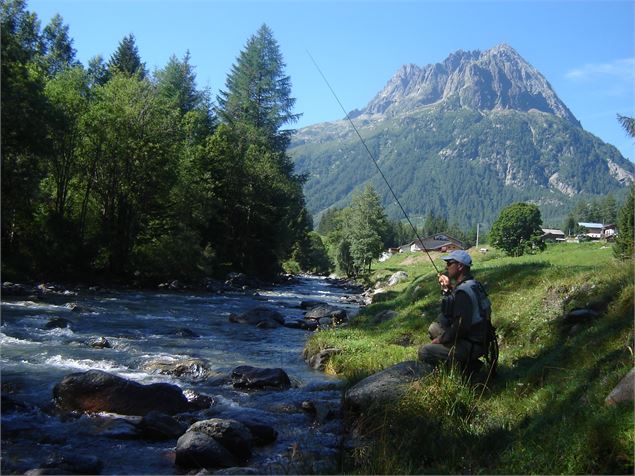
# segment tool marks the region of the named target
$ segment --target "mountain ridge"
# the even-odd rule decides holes
[[[617,193],[635,180],[634,165],[622,156],[616,148],[586,131],[540,73],[508,45],[499,45],[487,51],[459,51],[451,54],[441,63],[420,67],[411,64],[402,66],[381,91],[361,110],[352,111],[350,116],[409,214],[422,217],[431,211],[463,226],[494,219],[501,208],[515,201],[527,201],[541,205],[544,218],[552,223],[568,212],[577,197]],[[345,206],[355,190],[370,183],[378,190],[390,216],[397,218],[399,213],[348,121],[343,119],[306,127],[297,131],[289,149],[298,172],[308,174],[305,194],[310,212],[317,215],[332,206]]]
[[[579,125],[579,121],[560,99],[544,76],[524,59],[510,46],[503,43],[483,52],[478,50],[468,51],[459,50],[451,54],[441,63],[431,64],[421,67],[411,64],[404,65],[397,71],[382,90],[361,110],[353,110],[348,117],[383,115],[394,115],[416,107],[432,105],[440,101],[448,100],[455,94],[458,98],[457,106],[480,110],[513,109],[527,112],[532,109],[551,113]]]

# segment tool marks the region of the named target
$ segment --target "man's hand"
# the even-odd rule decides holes
[[[438,281],[443,291],[443,292],[447,292],[451,290],[452,289],[451,287],[450,278],[446,275],[442,273],[438,275]]]

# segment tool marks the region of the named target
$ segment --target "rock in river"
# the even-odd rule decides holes
[[[97,412],[105,411],[127,415],[144,415],[153,410],[169,414],[183,412],[189,410],[189,404],[181,389],[177,386],[165,383],[158,383],[145,385],[99,370],[88,370],[90,371],[70,374],[63,378],[53,389],[54,400],[61,409]]]
[[[239,315],[231,314],[229,317],[230,322],[255,325],[262,328],[272,328],[279,327],[284,324],[284,317],[277,310],[266,307],[256,307],[245,312]]]
[[[232,375],[233,386],[237,388],[254,389],[274,388],[281,389],[285,389],[290,387],[290,380],[287,374],[283,369],[277,368],[258,368],[244,365],[237,367],[233,370]]]

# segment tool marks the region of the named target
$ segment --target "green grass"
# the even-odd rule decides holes
[[[484,255],[474,252],[474,275],[487,285],[493,305],[493,320],[500,337],[499,376],[486,384],[466,381],[450,369],[441,369],[414,384],[406,397],[355,421],[362,442],[349,456],[341,472],[361,474],[633,474],[634,419],[632,402],[607,407],[604,398],[633,365],[633,294],[633,261],[621,262],[614,260],[611,249],[596,243],[552,245],[542,254],[511,259],[494,250]],[[427,260],[412,264],[411,253],[375,265],[372,280],[384,279],[400,269],[409,273],[409,280],[390,289],[388,300],[365,307],[347,328],[317,333],[307,345],[311,353],[327,346],[343,349],[329,361],[328,370],[352,383],[403,360],[415,359],[420,345],[428,342],[427,328],[439,311],[439,293],[435,272]],[[600,312],[599,318],[575,327],[564,323],[563,316],[569,311],[583,306]],[[386,308],[399,312],[390,322],[375,325],[374,316]]]

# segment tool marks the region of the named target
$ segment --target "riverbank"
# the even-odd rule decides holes
[[[615,261],[611,249],[596,243],[550,245],[543,254],[510,259],[492,249],[486,254],[472,252],[475,276],[487,284],[494,310],[493,320],[500,337],[499,377],[492,381],[467,383],[456,373],[440,371],[412,382],[404,398],[374,408],[372,412],[353,416],[354,433],[359,436],[356,450],[349,454],[342,471],[358,474],[461,474],[478,473],[501,474],[633,474],[634,418],[632,400],[615,404],[606,397],[633,367],[633,263]],[[349,327],[315,334],[306,345],[308,355],[327,348],[338,348],[326,365],[327,371],[346,380],[348,388],[368,376],[397,363],[416,359],[417,349],[427,342],[427,328],[437,315],[439,296],[434,270],[426,261],[407,264],[408,255],[398,255],[374,267],[372,280],[381,282],[382,297],[362,310]],[[399,270],[409,276],[403,281],[388,287],[386,280]]]

